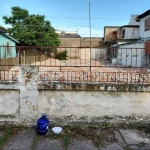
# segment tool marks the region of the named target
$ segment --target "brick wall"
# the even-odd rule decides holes
[[[60,46],[74,47],[80,47],[80,38],[59,38],[61,42]]]
[[[81,47],[79,46],[84,47],[90,47],[90,38],[88,37],[84,37],[86,38],[59,38],[61,42],[60,46],[75,47]],[[103,46],[102,38],[98,37],[99,38],[93,37],[91,39],[91,46],[93,47],[97,46],[95,47],[102,46]]]
[[[99,38],[94,37],[96,38],[92,37],[91,40],[91,46],[93,47],[98,46],[102,46],[102,38],[98,37]],[[84,38],[81,38],[81,47],[85,47],[83,46],[87,47],[85,46],[90,46],[90,38],[88,37]]]

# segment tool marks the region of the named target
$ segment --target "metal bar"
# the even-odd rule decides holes
[[[19,56],[19,65],[21,65],[21,53],[20,55],[21,51],[21,47],[19,47],[19,52],[18,50]]]

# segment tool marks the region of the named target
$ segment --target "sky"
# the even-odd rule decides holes
[[[150,9],[150,0],[0,0],[1,3],[0,8],[0,25],[6,28],[10,26],[4,24],[2,17],[6,15],[9,16],[11,15],[11,7],[16,6],[18,6],[29,11],[29,14],[36,14],[45,15],[46,20],[50,21],[52,26],[56,29],[60,30],[69,31],[78,31],[78,34],[82,37],[89,37],[90,35],[90,28],[91,30],[91,36],[94,37],[103,37],[104,30],[104,26],[121,26],[126,25],[128,24],[130,20],[131,14],[134,14],[139,15]]]

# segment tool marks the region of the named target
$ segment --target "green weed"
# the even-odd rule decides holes
[[[64,134],[63,138],[64,148],[67,149],[68,149],[69,145],[71,141],[71,135],[69,134]]]

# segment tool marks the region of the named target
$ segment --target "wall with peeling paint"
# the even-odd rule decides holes
[[[133,116],[140,118],[140,117],[144,117],[149,116],[150,112],[150,108],[149,104],[150,102],[150,98],[149,100],[150,94],[148,93],[134,93],[126,92],[128,93],[110,92],[103,92],[98,91],[94,92],[84,91],[47,91],[43,90],[39,92],[38,99],[38,113],[45,112],[47,112],[48,115],[60,117],[67,116],[73,116],[77,118],[85,117],[101,117],[108,116],[112,118],[116,116],[126,117]]]
[[[19,83],[13,83],[12,82],[6,83],[0,83],[0,124],[12,124],[30,126],[36,125],[36,120],[40,117],[41,113],[46,113],[50,119],[50,124],[63,125],[95,125],[106,124],[110,126],[116,125],[121,123],[124,124],[128,124],[143,125],[150,124],[150,85],[136,85],[106,84],[72,83],[57,83],[39,82],[38,66],[28,67],[30,66],[21,66],[19,72]]]

